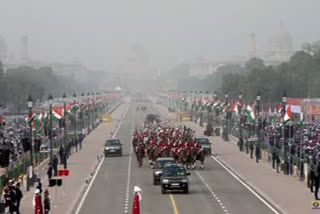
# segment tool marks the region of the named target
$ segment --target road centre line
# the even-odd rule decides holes
[[[170,192],[169,195],[173,208],[174,214],[179,214],[179,212],[174,198],[172,194]]]
[[[129,200],[130,192],[130,187],[131,171],[132,160],[133,146],[131,145],[132,139],[133,141],[133,137],[132,135],[131,140],[129,143],[130,149],[129,159],[128,168],[127,187],[126,185],[126,196],[124,213],[128,213]],[[134,124],[132,127],[132,131],[131,135],[133,133],[134,129]]]
[[[254,190],[241,179],[227,167],[226,167],[224,163],[223,163],[218,159],[215,157],[211,155],[211,158],[215,160],[218,163],[230,174],[237,180],[253,194],[262,202],[276,214],[280,214],[271,204],[264,199]]]
[[[213,156],[210,157],[215,160],[230,174],[244,186],[253,194],[262,202],[276,214],[280,214],[269,202],[264,199],[252,188],[243,181],[234,173],[227,167],[225,165],[227,164],[222,163],[220,160]],[[159,113],[164,115],[165,117],[170,118],[160,110],[158,108],[154,108],[157,109]],[[215,198],[218,199],[218,198],[213,191],[210,191]],[[226,212],[228,210],[224,209],[222,209]]]
[[[75,213],[75,214],[79,214],[80,211],[89,192],[99,171],[105,158],[105,156],[103,156],[102,159],[101,159],[97,169],[96,170],[93,177],[90,182],[90,183],[83,196],[81,199],[81,200]],[[112,138],[116,138],[114,137],[117,135],[118,131],[122,124],[123,120],[121,120],[119,124],[116,129],[116,130],[113,135]],[[127,114],[128,110],[127,108],[125,115]]]

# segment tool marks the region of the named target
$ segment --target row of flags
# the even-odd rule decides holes
[[[224,113],[228,111],[235,112],[235,114],[239,115],[241,110],[241,114],[246,114],[249,121],[255,120],[257,116],[257,103],[250,104],[250,103],[245,104],[240,101],[235,101],[233,102],[210,98],[208,96],[204,97],[198,96],[193,96],[190,100],[193,105],[197,107],[203,107],[212,108],[213,111],[219,110]],[[291,120],[293,119],[292,108],[291,110],[291,105],[286,105],[286,110],[284,116],[282,112],[283,107],[281,102],[273,111],[270,105],[267,114],[272,117],[276,120],[280,122]],[[188,102],[185,95],[177,93],[171,93],[167,94],[163,93],[159,95],[166,98],[172,99],[179,102],[181,101]],[[264,108],[260,108],[262,109],[262,115],[263,113]]]
[[[93,98],[84,98],[80,101],[75,101],[67,103],[66,104],[66,113],[64,109],[64,104],[61,104],[52,106],[52,119],[57,122],[61,122],[60,121],[65,115],[73,113],[79,110],[82,112],[91,109],[97,104],[102,103],[106,101],[121,97],[123,93],[114,93],[106,95],[97,97],[92,99]],[[28,124],[32,123],[32,128],[35,133],[38,133],[42,131],[47,129],[49,125],[50,113],[49,111],[44,110],[40,110],[40,112],[36,113],[33,111],[26,116],[25,120]]]

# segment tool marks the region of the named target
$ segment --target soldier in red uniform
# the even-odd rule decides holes
[[[132,214],[140,214],[140,203],[142,199],[141,194],[141,189],[139,187],[135,186],[134,189],[134,198],[133,203]]]
[[[35,214],[43,214],[43,210],[40,191],[38,188],[35,191],[35,193],[33,201],[33,205],[35,209]]]

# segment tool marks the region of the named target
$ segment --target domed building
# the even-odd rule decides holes
[[[285,29],[282,23],[280,25],[280,30],[275,34],[271,37],[267,43],[267,51],[266,55],[270,57],[274,57],[279,59],[280,60],[284,60],[289,59],[292,54],[293,50],[293,42],[291,34],[287,31]]]
[[[271,52],[280,53],[288,53],[292,52],[292,38],[290,33],[288,32],[280,32],[272,37],[269,41],[269,45],[270,49]]]
[[[8,52],[7,48],[7,44],[3,37],[0,36],[0,59],[2,63],[6,63],[7,61],[8,55],[7,50]]]

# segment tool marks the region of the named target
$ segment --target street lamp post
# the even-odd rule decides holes
[[[87,122],[88,120],[87,125],[88,125],[87,128],[88,132],[86,133],[89,134],[91,130],[90,127],[91,120],[90,115],[90,109],[88,106],[87,111],[87,115],[88,119]],[[90,94],[88,91],[87,96],[87,98],[91,99],[90,98]]]
[[[50,93],[48,99],[49,103],[50,119],[50,130],[49,134],[50,146],[50,163],[52,166],[53,161],[52,163],[53,159],[53,149],[52,134],[53,129],[52,126],[52,112],[53,98],[51,94]]]
[[[94,99],[95,101],[94,97],[94,93],[91,94],[92,96],[91,100],[92,98],[92,127],[94,130],[95,126],[95,104]]]
[[[240,92],[238,97],[239,99],[240,105],[237,106],[240,106],[240,109],[238,109],[239,113],[239,139],[240,147],[240,151],[242,151],[243,145],[242,129],[242,112],[241,114],[242,106],[242,93]]]
[[[1,110],[2,112],[2,104],[0,101],[0,120],[2,116],[1,112],[2,114]],[[4,129],[3,121],[0,121],[1,122],[0,127],[3,131]]]
[[[27,186],[27,191],[29,191],[30,186],[33,186],[33,147],[32,130],[32,122],[30,122],[29,127],[30,127],[29,134],[31,147],[30,148],[30,156],[29,171],[29,175],[27,179],[28,179]],[[29,94],[27,105],[28,105],[29,113],[29,119],[31,118],[32,114],[33,100],[31,96],[31,94]]]
[[[284,172],[286,174],[288,174],[287,165],[287,149],[285,135],[285,124],[284,117],[286,113],[286,109],[287,95],[285,90],[283,91],[282,100],[282,115],[283,119],[282,130],[282,150],[284,154],[285,169]]]
[[[213,113],[214,122],[214,126],[220,125],[218,123],[218,112],[216,108],[212,109],[214,110]],[[213,95],[214,97],[214,103],[218,102],[217,101],[217,92],[215,91]],[[214,105],[216,105],[215,103]]]
[[[225,133],[224,131],[225,137],[224,136],[226,142],[227,140],[228,142],[229,127],[229,120],[228,122],[229,115],[228,115],[229,113],[229,109],[227,108],[225,119]],[[228,94],[226,91],[225,96],[225,104],[228,105]]]
[[[201,124],[199,124],[202,128],[203,126],[203,112],[204,108],[201,102],[200,106],[200,122],[199,123]],[[202,95],[202,91],[200,91],[200,93],[201,101],[202,103],[203,96]]]
[[[76,118],[76,108],[73,109],[74,113],[73,111],[74,115],[73,113],[74,119],[74,145],[76,148],[76,152],[78,152],[78,148],[77,133]],[[76,93],[73,94],[74,102],[74,106],[76,103]]]
[[[64,138],[63,142],[64,152],[64,158],[63,156],[64,160],[63,161],[64,165],[64,169],[67,169],[67,155],[69,154],[69,150],[66,145],[67,135],[67,118],[66,101],[66,95],[67,94],[63,93],[64,110]]]
[[[258,89],[256,97],[257,107],[257,132],[258,142],[256,150],[258,151],[257,154],[257,155],[256,159],[257,163],[260,158],[259,156],[258,158],[258,153],[260,156],[261,146],[261,140],[262,142],[261,135],[261,120],[260,113],[261,97],[260,92]]]
[[[84,130],[85,124],[84,123],[85,119],[84,121],[84,115],[85,117],[84,111],[81,111],[84,109],[80,109],[80,113],[81,125],[81,131],[82,139],[84,134],[85,134]],[[84,102],[84,95],[83,91],[81,95],[82,97],[82,102]],[[80,145],[80,150],[81,148],[81,143]]]

